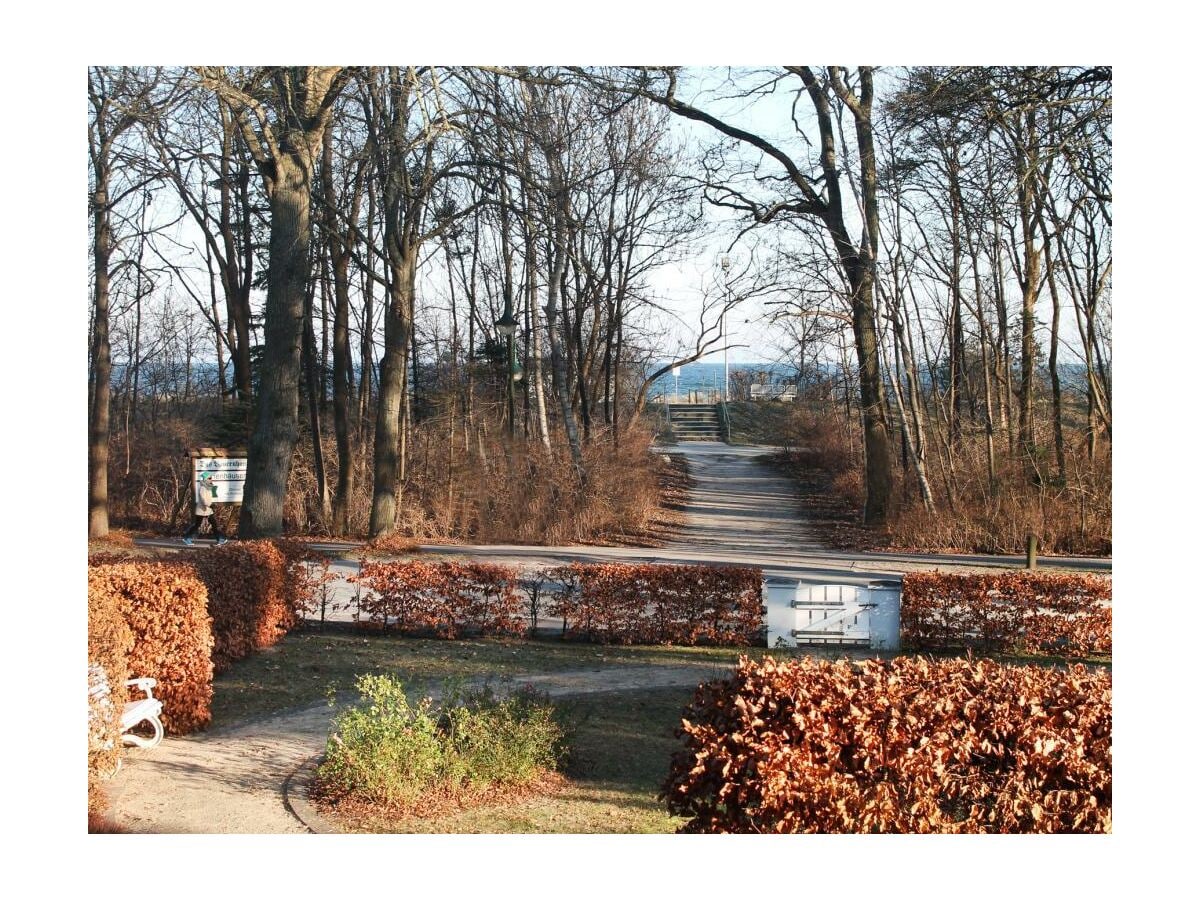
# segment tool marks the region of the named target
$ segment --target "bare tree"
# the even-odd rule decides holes
[[[91,392],[89,408],[89,460],[88,533],[91,538],[105,537],[109,532],[108,498],[109,428],[112,375],[109,312],[109,297],[112,256],[114,248],[113,214],[120,202],[143,189],[146,180],[135,178],[132,184],[124,181],[114,189],[114,168],[119,165],[120,142],[138,122],[151,114],[154,93],[159,83],[159,72],[141,72],[126,68],[90,67],[88,71],[90,192],[89,197],[92,231],[92,259],[94,271],[91,353]]]
[[[892,506],[891,456],[875,318],[875,282],[879,232],[873,123],[874,75],[872,67],[858,67],[856,84],[852,84],[840,67],[828,67],[823,73],[808,66],[790,66],[772,74],[768,84],[772,91],[789,78],[799,78],[797,97],[806,97],[818,125],[818,172],[814,174],[775,143],[679,98],[677,70],[643,69],[637,77],[618,77],[617,88],[661,104],[677,115],[706,124],[718,132],[756,150],[783,170],[781,175],[762,176],[759,186],[784,184],[796,193],[764,199],[753,197],[730,184],[710,184],[709,201],[747,215],[757,225],[791,217],[810,217],[819,222],[832,243],[848,284],[848,297],[857,357],[865,452],[865,523],[877,526],[886,522]],[[847,182],[858,207],[861,230],[858,241],[851,238],[842,191],[849,161],[838,157],[839,108],[849,110],[855,129],[858,175]]]
[[[310,210],[313,178],[334,102],[352,73],[342,66],[315,67],[266,67],[242,75],[211,67],[198,68],[199,80],[233,109],[242,137],[257,165],[269,199],[271,219],[263,359],[255,426],[249,441],[247,475],[238,532],[245,537],[272,536],[282,533],[284,497],[297,439],[300,362],[306,292],[310,275]]]

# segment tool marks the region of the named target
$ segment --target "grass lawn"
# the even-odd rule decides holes
[[[450,678],[467,679],[634,666],[696,666],[698,670],[734,665],[741,654],[757,659],[767,655],[791,657],[797,652],[756,647],[734,648],[642,646],[623,647],[543,640],[488,638],[449,641],[370,634],[335,625],[323,632],[315,626],[303,626],[285,637],[279,644],[245,658],[214,679],[213,727],[224,727],[324,701],[332,688],[341,700],[354,700],[354,679],[361,674],[391,674],[413,687]],[[1112,666],[1110,657],[1079,660],[1012,654],[987,654],[998,661],[1019,664],[1059,665],[1081,661],[1094,666]],[[868,651],[831,647],[810,649],[804,655],[862,658],[877,655]],[[936,656],[956,656],[962,653],[947,651]]]
[[[230,726],[325,700],[332,687],[341,701],[355,701],[354,679],[359,674],[388,673],[416,689],[447,679],[654,666],[696,668],[697,682],[720,676],[720,667],[730,665],[742,654],[758,657],[779,651],[756,648],[620,647],[497,638],[449,641],[366,634],[336,626],[323,633],[314,627],[295,630],[277,645],[240,661],[214,681],[213,727]],[[361,814],[353,822],[341,822],[345,830],[428,833],[671,833],[682,823],[668,815],[656,796],[667,773],[672,753],[682,747],[674,734],[694,689],[681,687],[657,687],[558,698],[575,727],[563,785],[558,790],[469,809],[452,808],[433,818],[410,818],[401,821]]]
[[[341,700],[354,700],[354,678],[361,674],[390,674],[417,688],[422,683],[457,677],[465,679],[625,666],[670,666],[693,665],[699,668],[732,665],[742,653],[756,658],[772,652],[765,648],[621,647],[542,640],[536,641],[496,638],[451,641],[366,634],[333,625],[325,632],[306,627],[295,630],[275,646],[240,661],[214,680],[213,727],[223,727],[324,701],[332,688]]]
[[[370,634],[335,625],[323,632],[312,626],[298,628],[276,645],[238,662],[214,680],[213,727],[224,727],[324,701],[332,688],[342,700],[354,700],[354,679],[361,674],[390,674],[419,689],[421,683],[459,677],[467,679],[629,666],[695,666],[699,669],[733,665],[741,654],[760,659],[764,655],[794,656],[795,651],[760,648],[658,647],[652,646],[619,647],[555,641],[494,638],[449,641]],[[1021,664],[1061,665],[1071,661],[1057,658],[991,654],[997,661]],[[809,655],[865,657],[873,653],[832,647],[809,650]],[[1111,659],[1088,659],[1089,665],[1111,666]]]

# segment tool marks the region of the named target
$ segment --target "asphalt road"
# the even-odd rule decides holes
[[[696,441],[658,448],[659,452],[686,456],[694,484],[686,510],[687,522],[676,540],[661,548],[570,546],[423,544],[418,549],[422,555],[491,561],[528,568],[569,561],[592,562],[630,562],[745,565],[761,567],[767,577],[859,584],[881,579],[891,580],[913,570],[950,569],[961,571],[1024,568],[1024,556],[914,553],[852,552],[826,549],[817,528],[801,519],[790,481],[756,459],[775,451],[773,447],[732,445]],[[1038,566],[1046,570],[1112,573],[1111,558],[1039,557]],[[334,567],[339,574],[351,574],[361,547],[359,542],[313,541],[314,547],[339,553],[344,559]],[[183,550],[178,540],[145,539],[139,544]],[[212,543],[200,540],[197,547]]]

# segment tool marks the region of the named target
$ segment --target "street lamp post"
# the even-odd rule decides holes
[[[727,322],[729,290],[728,279],[728,273],[731,266],[731,258],[727,255],[722,255],[720,264],[725,276],[726,298],[726,308],[723,312],[722,319],[722,332],[724,340],[724,387],[722,396],[724,403],[729,401],[729,378]]]
[[[724,384],[722,397],[725,402],[728,402],[729,396],[729,374],[728,351],[728,336],[726,331],[724,343]]]

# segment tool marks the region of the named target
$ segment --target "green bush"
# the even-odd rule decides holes
[[[489,788],[527,785],[558,768],[564,756],[565,731],[555,707],[545,697],[527,690],[500,697],[487,688],[470,692],[453,691],[439,704],[428,698],[410,703],[401,681],[385,675],[360,676],[355,683],[363,702],[336,717],[317,776],[317,794],[331,803],[349,799],[410,811],[422,798],[433,794],[461,799],[486,792]]]

